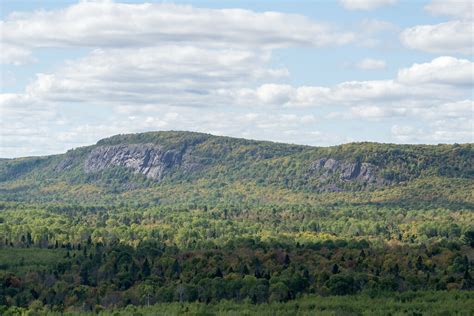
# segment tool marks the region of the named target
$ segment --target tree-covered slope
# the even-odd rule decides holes
[[[116,136],[99,141],[96,145],[71,150],[62,155],[0,160],[0,315],[35,313],[39,315],[88,313],[147,314],[196,314],[205,309],[211,314],[233,314],[237,310],[254,314],[267,310],[272,314],[332,314],[439,314],[468,315],[473,301],[474,223],[473,144],[435,146],[356,143],[323,148],[273,143],[183,132],[159,132]]]
[[[330,147],[314,147],[214,136],[207,134],[188,132],[152,132],[146,133],[113,136],[99,141],[96,145],[74,149],[60,155],[0,160],[0,200],[41,201],[105,202],[125,201],[132,195],[135,201],[147,203],[170,203],[206,200],[221,201],[224,195],[226,201],[241,201],[279,202],[283,199],[314,199],[315,195],[322,196],[340,193],[341,198],[346,194],[352,192],[357,195],[365,195],[388,190],[397,192],[407,187],[409,195],[422,191],[430,191],[428,196],[440,191],[440,187],[456,186],[458,195],[472,188],[474,173],[472,144],[452,145],[403,145],[368,143],[353,143]],[[472,202],[468,195],[457,201]]]

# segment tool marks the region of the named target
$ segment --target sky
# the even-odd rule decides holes
[[[273,1],[58,1],[1,0],[0,5],[0,157],[7,158],[62,153],[69,149],[96,143],[100,139],[117,134],[165,130],[195,131],[244,138],[320,146],[326,146],[357,141],[371,141],[389,143],[473,143],[473,110],[474,74],[473,51],[473,5],[471,1],[455,0],[404,1],[398,0]]]

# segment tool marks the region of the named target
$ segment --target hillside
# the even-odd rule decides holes
[[[0,160],[0,314],[13,315],[29,312],[66,314],[111,313],[119,315],[192,314],[234,314],[240,310],[252,315],[267,309],[282,315],[325,313],[331,314],[445,314],[455,308],[467,315],[473,301],[474,221],[473,144],[432,146],[355,143],[323,148],[256,141],[184,132],[157,132],[110,137],[91,146],[75,149],[60,155]]]
[[[152,132],[139,134],[119,135],[101,140],[95,145],[74,149],[60,155],[0,160],[0,201],[50,202],[55,201],[81,203],[112,203],[128,201],[133,198],[134,202],[174,204],[178,203],[225,202],[275,203],[290,202],[295,199],[311,201],[327,195],[337,199],[348,195],[369,197],[381,192],[388,196],[386,200],[392,200],[404,194],[408,200],[419,201],[419,197],[449,201],[452,197],[451,191],[456,191],[456,202],[472,205],[473,201],[469,190],[473,188],[474,169],[473,164],[474,151],[472,144],[452,145],[403,145],[368,143],[353,143],[330,147],[315,147],[256,141],[189,132]]]

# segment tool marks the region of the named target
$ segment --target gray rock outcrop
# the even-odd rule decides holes
[[[104,146],[97,147],[93,150],[84,162],[84,171],[88,173],[101,171],[107,168],[117,166],[129,168],[132,172],[142,174],[149,178],[156,180],[161,180],[164,176],[172,167],[181,163],[182,153],[176,150],[164,150],[161,146],[154,144],[128,144],[126,145]]]
[[[314,161],[310,168],[311,173],[319,176],[321,180],[325,180],[333,176],[337,176],[339,180],[346,181],[358,181],[366,183],[379,183],[383,180],[378,176],[377,167],[371,163],[361,162],[350,162],[338,160],[331,158],[327,159],[324,158]]]
[[[73,166],[74,161],[74,157],[72,155],[68,155],[61,161],[59,163],[54,169],[56,172],[62,172],[69,169]]]

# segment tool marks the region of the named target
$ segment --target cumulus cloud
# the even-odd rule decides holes
[[[346,9],[351,10],[372,10],[383,6],[392,5],[396,4],[399,0],[339,0],[340,4]]]
[[[328,87],[320,86],[310,86],[294,87],[287,85],[268,84],[257,88],[256,99],[265,103],[271,103],[291,107],[307,107],[339,105],[349,105],[355,102],[372,102],[388,100],[395,98],[409,98],[419,93],[419,91],[412,91],[408,95],[401,85],[391,80],[382,80],[378,81],[353,81],[343,82],[333,86]],[[262,89],[266,94],[259,93]]]
[[[474,34],[473,21],[474,5],[472,1],[468,0],[433,0],[424,7],[426,11],[436,16],[448,16],[456,19],[454,20],[432,25],[418,25],[405,29],[400,36],[401,41],[406,47],[432,53],[447,54],[462,54],[471,55],[474,53],[473,42]]]
[[[4,21],[0,22],[0,30],[3,42],[20,49],[48,47],[85,47],[100,48],[146,47],[161,44],[203,45],[222,48],[237,47],[269,49],[293,46],[307,46],[316,47],[346,44],[353,41],[355,37],[353,33],[337,31],[327,24],[317,23],[301,15],[272,12],[259,13],[241,9],[207,9],[171,4],[129,4],[106,2],[81,2],[60,10],[27,12],[10,14]],[[215,32],[217,26],[220,32]]]
[[[428,105],[465,96],[472,90],[474,62],[464,59],[457,59],[453,57],[444,56],[436,58],[429,62],[420,64],[414,64],[410,67],[400,69],[396,78],[385,80],[357,81],[347,81],[331,86],[307,86],[295,87],[283,84],[265,84],[256,89],[255,97],[262,102],[282,105],[292,107],[344,105],[349,106],[356,104],[368,106],[371,112],[376,112],[374,106],[386,104],[392,105],[398,102],[419,106],[423,104]],[[377,110],[378,115],[372,115],[378,117],[381,112]],[[385,111],[382,113],[395,113]]]
[[[401,117],[424,119],[433,122],[460,120],[469,121],[472,104],[470,99],[472,78],[469,73],[473,62],[451,57],[441,57],[428,62],[401,69],[395,78],[386,80],[349,81],[329,86],[297,86],[274,82],[286,78],[287,69],[271,69],[269,55],[241,49],[204,49],[193,47],[180,47],[180,54],[170,54],[177,51],[174,47],[165,46],[128,50],[96,50],[86,57],[71,61],[63,68],[48,74],[41,74],[28,86],[23,94],[2,94],[0,100],[2,135],[19,135],[2,142],[2,157],[12,153],[33,154],[28,148],[37,148],[39,143],[43,154],[87,144],[98,138],[118,133],[163,129],[178,129],[210,132],[235,136],[261,138],[284,141],[297,141],[295,130],[304,135],[314,132],[313,128],[325,118],[330,120],[353,119],[376,121]],[[65,115],[67,111],[77,112],[79,116]],[[87,113],[94,113],[94,122],[89,118]],[[343,138],[331,138],[332,141],[343,141]],[[312,114],[310,109],[318,109],[317,114]],[[318,138],[319,144],[325,143]]]
[[[360,119],[367,121],[379,121],[383,119],[391,118],[395,118],[405,116],[407,112],[406,108],[402,107],[390,106],[392,107],[373,105],[358,105],[350,107],[347,111],[331,112],[326,115],[326,118],[332,119],[355,120]]]
[[[462,95],[463,86],[472,84],[471,70],[474,64],[468,60],[445,57],[437,58],[428,63],[416,64],[408,68],[400,70],[397,78],[390,80],[356,81],[343,82],[333,86],[301,86],[297,87],[286,84],[268,83],[285,78],[288,73],[286,69],[274,69],[268,67],[269,57],[263,54],[242,50],[219,50],[200,49],[193,47],[171,47],[166,46],[134,50],[96,50],[86,57],[69,63],[67,67],[55,73],[47,74],[38,74],[37,79],[26,88],[26,94],[39,99],[51,102],[86,102],[111,104],[117,106],[176,106],[199,107],[242,106],[270,105],[294,107],[315,106],[350,105],[356,102],[365,104],[379,102],[385,103],[403,100],[444,100]],[[440,89],[439,84],[452,86]]]
[[[67,103],[79,103],[111,106],[118,113],[129,115],[144,114],[167,106],[176,107],[199,108],[260,107],[270,106],[278,108],[324,107],[345,106],[351,107],[351,116],[375,118],[404,115],[407,109],[430,107],[453,99],[466,97],[472,84],[472,61],[450,57],[438,57],[427,63],[417,64],[400,70],[396,78],[387,80],[349,81],[330,86],[293,86],[288,84],[268,83],[287,75],[287,69],[268,69],[268,56],[240,50],[228,51],[213,51],[182,47],[180,54],[168,54],[176,49],[163,47],[129,51],[95,51],[85,58],[72,62],[62,70],[51,74],[40,74],[26,89],[24,97],[52,104]]]
[[[214,106],[221,99],[230,97],[230,89],[240,87],[263,80],[275,80],[287,76],[288,72],[285,68],[275,69],[265,66],[269,60],[269,55],[261,52],[237,49],[205,49],[192,46],[161,46],[148,48],[128,49],[96,50],[86,57],[69,62],[67,66],[55,73],[49,74],[38,74],[36,80],[25,89],[27,93],[46,100],[60,102],[103,102],[117,104],[150,104],[196,106]]]
[[[467,19],[473,19],[474,5],[471,0],[433,0],[432,2],[425,6],[425,10],[436,16],[442,16],[444,15],[458,18]]]
[[[391,131],[392,136],[398,141],[403,143],[412,142],[416,143],[421,141],[421,140],[424,136],[426,134],[421,128],[408,125],[400,125],[396,124],[392,126]]]
[[[461,101],[453,102],[449,102],[441,105],[436,109],[436,113],[443,116],[447,117],[456,118],[469,118],[474,112],[474,102],[471,100],[463,100]]]
[[[391,129],[391,134],[394,140],[395,141],[403,143],[449,143],[456,142],[460,143],[467,142],[473,142],[474,140],[472,133],[472,121],[464,120],[459,120],[455,122],[438,121],[437,124],[432,124],[431,126],[419,127],[412,125],[394,125]]]
[[[431,108],[425,108],[411,109],[411,113],[408,114],[412,117],[419,117],[419,120],[427,122],[421,126],[402,124],[394,124],[391,129],[391,134],[395,141],[406,143],[438,143],[461,142],[474,142],[472,113],[474,112],[474,102],[471,100],[462,100],[459,101],[443,103]]]
[[[57,105],[51,104],[47,105],[40,100],[24,94],[4,93],[0,95],[0,157],[11,157],[13,152],[16,155],[26,156],[57,152],[64,149],[61,142],[52,142],[55,136],[54,128],[63,123],[61,116],[58,114]]]
[[[435,59],[428,63],[415,64],[408,68],[402,69],[398,72],[398,81],[408,84],[413,84],[434,83],[454,85],[472,85],[474,82],[474,63],[465,59],[458,59],[447,56],[442,56]]]
[[[288,102],[292,97],[293,92],[294,94],[294,88],[289,85],[265,84],[258,88],[256,92],[258,99],[265,103],[274,104],[284,104]]]
[[[408,48],[415,49],[432,53],[451,54],[473,54],[473,35],[474,37],[472,22],[456,20],[433,25],[419,25],[406,29],[401,33],[400,38],[401,42]]]
[[[0,64],[8,64],[19,65],[33,61],[34,59],[32,56],[31,51],[20,46],[16,46],[0,41]]]
[[[355,66],[360,69],[365,70],[373,70],[382,69],[386,67],[386,63],[384,60],[368,58],[366,58],[356,63],[356,65]]]

